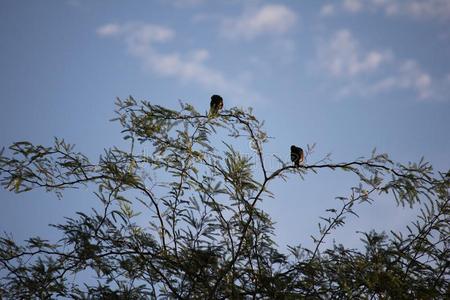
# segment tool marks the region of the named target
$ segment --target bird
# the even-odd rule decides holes
[[[291,161],[294,163],[295,167],[299,167],[300,165],[304,160],[304,153],[303,149],[294,145],[292,145],[290,149]]]
[[[209,111],[210,116],[216,116],[223,107],[223,99],[221,96],[217,95],[213,95],[211,96],[210,109],[210,113]]]

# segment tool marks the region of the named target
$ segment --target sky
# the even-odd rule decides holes
[[[109,122],[114,115],[114,99],[129,96],[176,109],[180,100],[193,104],[201,111],[207,111],[211,94],[221,94],[227,106],[253,107],[255,115],[265,122],[265,128],[272,138],[265,149],[268,158],[273,154],[289,159],[289,146],[294,144],[304,147],[316,143],[316,151],[308,157],[307,163],[318,161],[330,152],[335,163],[370,155],[374,148],[401,163],[418,160],[423,156],[434,165],[435,171],[447,171],[450,165],[450,0],[416,0],[274,1],[138,0],[132,1],[44,0],[38,1],[0,0],[0,7],[0,147],[6,147],[15,141],[27,140],[38,144],[51,145],[54,137],[63,138],[95,160],[107,147],[124,145],[118,124]],[[317,224],[327,208],[340,208],[340,203],[333,197],[348,195],[357,178],[347,173],[322,171],[317,174],[310,174],[303,180],[292,176],[287,183],[276,181],[269,186],[275,194],[275,199],[266,199],[261,205],[273,218],[277,243],[282,247],[288,244],[313,245],[309,235],[318,233]],[[74,216],[76,211],[89,211],[96,199],[88,189],[65,192],[62,200],[40,190],[18,195],[1,190],[0,230],[20,240],[36,235],[43,237],[58,236],[47,224],[64,222],[64,217]],[[352,247],[360,245],[358,231],[403,229],[415,216],[417,208],[397,207],[393,198],[380,198],[371,206],[364,204],[355,210],[361,216],[348,218],[348,226],[335,232],[334,239]],[[249,153],[248,145],[240,144],[241,151]]]

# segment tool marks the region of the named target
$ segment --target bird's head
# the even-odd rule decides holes
[[[222,97],[218,95],[212,95],[211,98],[212,101],[223,101]]]

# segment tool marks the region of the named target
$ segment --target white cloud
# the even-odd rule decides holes
[[[332,4],[326,4],[321,7],[320,14],[322,16],[330,16],[334,14],[335,12],[335,6]]]
[[[368,87],[368,92],[373,93],[385,92],[398,89],[403,90],[413,90],[416,92],[419,99],[424,100],[430,99],[433,97],[438,96],[433,90],[436,88],[431,77],[427,72],[423,71],[416,61],[412,60],[409,60],[399,63],[397,70],[394,75],[391,75],[381,79]]]
[[[429,0],[425,1],[423,0],[419,1],[411,1],[403,4],[404,11],[398,9],[398,13],[405,13],[415,17],[428,17],[432,18],[436,17],[446,19],[450,18],[450,1],[446,0]]]
[[[349,30],[338,30],[328,41],[321,41],[318,46],[317,51],[317,63],[326,74],[335,78],[332,80],[338,84],[338,97],[346,97],[350,95],[355,95],[363,97],[383,93],[398,91],[409,91],[415,93],[418,100],[448,100],[448,93],[450,89],[450,78],[435,78],[421,67],[418,62],[411,60],[404,60],[396,58],[389,50],[367,50],[362,47]]]
[[[100,27],[96,30],[97,34],[101,36],[112,36],[116,35],[121,32],[120,31],[121,29],[119,25],[110,23],[111,24],[107,24]]]
[[[437,19],[446,20],[450,19],[450,0],[410,0],[406,1],[402,0],[368,0],[364,1],[358,0],[346,0],[341,3],[341,5],[333,8],[333,14],[335,13],[339,11],[352,13],[367,12],[381,12],[388,16],[403,16],[412,17],[418,19],[428,18],[429,19]],[[323,16],[330,16],[331,14],[327,14],[323,12],[324,8],[323,6],[319,14]]]
[[[111,23],[110,24],[106,24],[98,28],[96,31],[99,36],[106,37],[124,37],[131,49],[135,50],[141,46],[148,46],[154,42],[165,42],[171,40],[175,36],[175,32],[169,28],[162,26],[150,24],[130,23],[122,25]]]
[[[197,62],[202,62],[207,60],[208,58],[209,60],[210,55],[209,51],[205,49],[197,49],[192,52],[190,56],[192,60],[192,61]]]
[[[362,50],[359,44],[352,35],[349,30],[340,30],[332,37],[330,41],[324,42],[320,45],[318,52],[319,60],[319,64],[330,73],[335,76],[355,76],[364,73],[369,73],[374,71],[380,67],[384,62],[388,61],[391,57],[390,53],[387,51],[374,50],[366,52]]]
[[[297,15],[284,5],[276,4],[269,5],[266,5],[256,10],[244,14],[237,18],[225,20],[222,27],[223,34],[227,37],[232,38],[242,38],[251,39],[261,35],[268,34],[278,35],[286,33],[296,23]]]
[[[342,5],[345,10],[355,13],[353,12],[358,12],[362,10],[363,6],[362,2],[359,0],[345,0]]]
[[[106,37],[117,37],[122,39],[126,44],[128,53],[141,60],[144,66],[156,74],[162,76],[175,78],[184,82],[193,82],[198,84],[205,88],[223,91],[235,97],[244,97],[261,98],[249,92],[239,83],[226,78],[220,71],[208,66],[206,62],[210,56],[209,51],[205,49],[197,49],[186,54],[176,52],[168,53],[164,53],[157,50],[154,44],[167,42],[171,40],[175,37],[175,33],[172,29],[162,26],[152,24],[132,23],[124,24],[107,24],[100,27],[96,31],[99,36]]]
[[[164,2],[168,4],[172,5],[177,8],[183,8],[195,6],[202,4],[206,1],[202,0],[161,0]]]

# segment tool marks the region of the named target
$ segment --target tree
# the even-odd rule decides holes
[[[269,140],[262,123],[248,110],[232,108],[211,116],[199,113],[192,105],[181,103],[178,111],[131,98],[117,101],[117,120],[123,128],[124,139],[130,143],[129,151],[114,147],[105,151],[96,163],[74,150],[74,146],[58,138],[51,148],[19,141],[0,153],[1,184],[7,189],[19,193],[41,188],[63,197],[63,190],[84,185],[92,189],[103,209],[90,212],[78,212],[75,218],[68,218],[66,223],[54,225],[64,237],[56,243],[35,236],[20,244],[4,233],[0,240],[0,298],[17,299],[68,297],[76,299],[138,299],[149,298],[196,299],[449,299],[449,177],[441,173],[436,174],[426,161],[404,165],[392,162],[386,154],[378,154],[374,151],[370,157],[342,163],[333,163],[328,157],[317,164],[303,164],[298,167],[278,157],[279,167],[271,171],[265,166],[264,146]],[[257,205],[269,197],[276,197],[268,189],[268,182],[295,176],[305,180],[308,174],[321,168],[355,173],[359,179],[347,197],[339,197],[343,207],[328,209],[322,220],[313,250],[296,245],[280,250],[274,242],[274,229],[270,216]],[[405,234],[365,232],[361,250],[335,245],[328,249],[321,249],[322,245],[334,229],[344,225],[346,216],[354,213],[354,207],[361,203],[372,203],[379,193],[391,197],[400,205],[423,203],[421,213]],[[249,139],[257,160],[242,153],[232,145],[236,139]],[[99,277],[96,283],[74,281],[74,274],[89,272]],[[305,157],[313,150],[308,146]]]

